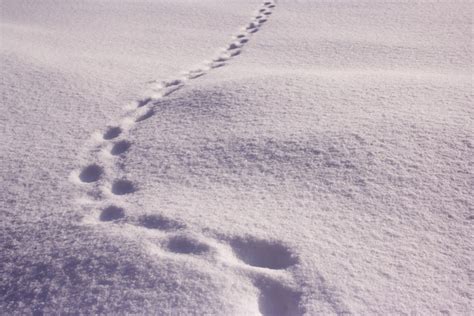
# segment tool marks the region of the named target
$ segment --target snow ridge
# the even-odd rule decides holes
[[[78,202],[92,213],[99,208],[100,212],[97,217],[85,216],[82,222],[86,224],[103,225],[106,229],[113,230],[112,224],[119,224],[132,234],[132,238],[141,238],[152,233],[152,241],[143,240],[145,247],[150,254],[160,256],[169,256],[175,254],[191,256],[192,260],[210,260],[199,256],[205,253],[212,253],[213,263],[230,269],[236,274],[245,276],[255,286],[259,293],[255,300],[255,315],[302,315],[300,305],[301,292],[297,290],[292,275],[287,269],[298,263],[298,258],[286,245],[273,241],[260,240],[251,236],[244,236],[228,240],[224,238],[212,238],[187,231],[187,224],[156,214],[145,215],[138,218],[127,216],[126,204],[121,200],[121,196],[132,194],[140,189],[123,174],[123,167],[119,162],[119,158],[124,156],[134,145],[126,138],[133,126],[152,117],[159,102],[184,86],[187,81],[196,79],[219,67],[225,66],[227,62],[242,53],[243,48],[250,40],[253,34],[258,32],[271,15],[276,5],[274,1],[265,1],[251,20],[216,57],[196,68],[191,69],[177,77],[163,82],[151,82],[151,88],[146,97],[140,99],[127,108],[119,123],[109,125],[100,133],[94,133],[92,137],[96,144],[90,151],[94,161],[71,173],[70,179],[87,190],[86,197],[79,198]],[[157,238],[161,238],[163,242],[156,243]]]

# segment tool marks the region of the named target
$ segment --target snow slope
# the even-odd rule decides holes
[[[2,233],[0,309],[6,313],[53,312],[243,315],[391,314],[468,315],[472,312],[473,127],[471,2],[418,3],[375,3],[300,1],[104,1],[3,1],[1,12],[2,103],[0,156]]]

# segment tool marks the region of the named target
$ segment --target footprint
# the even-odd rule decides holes
[[[139,117],[134,121],[139,122],[140,122],[145,120],[153,116],[155,112],[154,111],[153,109],[149,109],[146,113]]]
[[[112,221],[117,220],[124,217],[125,213],[123,209],[119,207],[115,206],[111,205],[113,206],[109,206],[102,210],[100,217],[101,222],[102,221]]]
[[[146,228],[153,229],[157,229],[165,231],[170,231],[177,230],[185,228],[184,224],[174,220],[170,219],[167,218],[160,215],[145,215],[140,217],[138,221],[140,225]]]
[[[137,101],[139,102],[138,103],[137,107],[142,107],[147,104],[153,99],[149,98],[146,98],[142,100]]]
[[[244,262],[249,265],[257,267],[273,269],[284,269],[297,263],[298,261],[297,257],[292,254],[285,246],[276,242],[271,242],[262,240],[247,238],[249,239],[235,239],[230,243],[236,255]]]
[[[164,91],[162,92],[162,96],[164,97],[168,96],[176,91],[180,89],[184,86],[184,84],[180,84],[178,85],[174,85],[169,87]]]
[[[237,56],[241,54],[241,50],[233,50],[235,51],[231,51],[230,56],[233,57]]]
[[[116,195],[123,195],[132,193],[136,191],[136,189],[132,182],[128,180],[122,179],[120,180],[116,180],[112,185],[112,192]]]
[[[230,56],[230,54],[226,53],[222,55],[214,59],[213,58],[213,62],[224,62],[229,60]]]
[[[210,250],[209,246],[194,239],[184,236],[176,236],[169,239],[166,246],[171,252],[183,254],[193,254],[198,255],[209,251]]]
[[[200,77],[206,74],[205,71],[201,70],[194,70],[189,72],[187,77],[190,79],[195,79]]]
[[[257,28],[258,26],[256,23],[252,22],[247,26],[246,30],[247,29],[248,30],[252,30]]]
[[[125,152],[131,147],[131,143],[130,142],[126,140],[123,140],[116,143],[115,143],[111,150],[111,154],[114,155],[119,155]]]
[[[174,80],[168,81],[163,82],[163,86],[166,87],[176,86],[179,85],[183,84],[183,81],[179,79]]]
[[[109,127],[105,133],[104,132],[103,138],[107,140],[113,139],[119,136],[122,131],[120,127]]]
[[[103,168],[96,164],[91,164],[83,169],[80,174],[79,177],[82,182],[89,183],[97,181],[103,173]]]
[[[213,63],[209,66],[213,69],[222,67],[226,65],[226,63],[224,62],[215,62]]]
[[[260,295],[258,299],[259,311],[264,316],[297,316],[303,314],[299,306],[301,295],[302,294],[276,281],[268,279],[262,279],[255,282],[256,286],[260,289]]]
[[[237,49],[242,47],[242,45],[236,43],[232,43],[232,45],[231,43],[227,49],[228,50],[232,50]]]

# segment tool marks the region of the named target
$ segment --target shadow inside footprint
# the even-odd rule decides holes
[[[115,206],[112,205],[102,210],[100,217],[101,222],[102,221],[112,221],[117,220],[124,217],[125,213],[123,209],[119,207]]]
[[[236,255],[243,261],[251,266],[274,269],[284,269],[298,262],[297,258],[283,245],[276,242],[271,242],[262,240],[247,238],[249,239],[235,239],[230,243]]]
[[[183,236],[175,236],[168,240],[167,247],[171,252],[183,254],[194,254],[198,255],[209,251],[209,246],[196,240]]]
[[[123,140],[119,142],[118,142],[112,147],[111,152],[112,155],[119,155],[123,153],[129,149],[131,145],[131,144],[129,141]]]
[[[144,114],[136,119],[136,122],[140,122],[145,120],[153,116],[155,112],[153,111],[155,110],[151,109],[149,110]]]
[[[99,180],[100,176],[102,175],[103,171],[102,167],[96,164],[91,164],[83,169],[80,174],[79,177],[82,182],[90,183]]]
[[[177,80],[166,81],[168,82],[163,82],[163,86],[166,87],[177,86],[183,84],[183,81],[179,79],[175,79]]]
[[[258,300],[259,310],[263,316],[297,316],[303,314],[299,306],[301,295],[302,294],[284,285],[269,279],[256,282],[256,286],[260,289],[260,295]]]
[[[104,132],[103,138],[107,140],[113,139],[119,136],[122,131],[120,127],[109,127],[105,133]]]
[[[166,218],[160,215],[144,215],[139,218],[139,224],[144,227],[146,228],[153,229],[157,229],[167,231],[177,230],[185,228],[184,224],[174,220]]]
[[[146,99],[139,100],[137,104],[137,107],[142,107],[150,102],[151,102],[152,99],[150,98],[144,98]]]
[[[123,179],[121,180],[116,180],[112,185],[112,193],[113,193],[117,195],[122,195],[132,193],[135,191],[135,188],[132,182],[128,180]]]

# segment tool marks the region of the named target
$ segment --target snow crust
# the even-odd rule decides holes
[[[472,4],[468,2],[382,2],[162,0],[154,1],[3,1],[0,10],[1,24],[2,110],[0,114],[0,312],[8,314],[43,313],[202,315],[467,315],[472,313],[472,280],[473,167]]]

